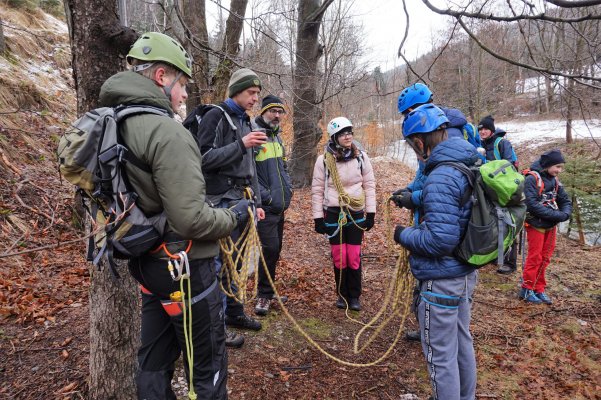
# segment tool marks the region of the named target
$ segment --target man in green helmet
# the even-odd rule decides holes
[[[190,267],[192,311],[193,360],[186,359],[187,376],[193,376],[193,389],[201,399],[226,399],[227,357],[225,347],[223,311],[213,261],[219,250],[217,240],[226,236],[241,223],[245,223],[247,203],[232,209],[213,209],[205,201],[205,183],[201,169],[202,159],[194,138],[183,126],[172,118],[153,114],[137,114],[126,119],[121,125],[121,133],[126,146],[137,158],[151,167],[152,172],[148,173],[128,163],[126,169],[128,179],[138,195],[137,206],[148,215],[166,213],[167,227],[164,242],[149,254],[129,261],[129,271],[142,286],[142,313],[141,344],[138,354],[139,368],[136,379],[139,399],[177,399],[171,387],[175,362],[186,348],[184,325],[178,296],[180,285],[172,279],[168,267],[168,260],[181,251],[187,251]],[[178,42],[166,35],[154,31],[142,35],[131,48],[126,60],[133,66],[131,71],[121,72],[109,78],[101,87],[100,102],[102,106],[134,105],[146,105],[166,110],[171,116],[187,99],[186,85],[191,77],[192,60]]]

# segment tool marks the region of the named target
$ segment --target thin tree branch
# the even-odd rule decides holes
[[[601,78],[579,74],[578,75],[568,74],[558,71],[551,70],[533,65],[522,63],[501,55],[501,54],[495,52],[484,44],[479,39],[466,25],[461,16],[457,16],[456,18],[459,23],[467,34],[485,51],[494,57],[514,65],[542,73],[546,73],[550,75],[573,79],[578,83],[592,87],[596,87],[580,80],[587,80],[601,82]]]
[[[569,8],[586,7],[598,5],[601,5],[601,0],[584,0],[578,1],[572,0],[568,1],[564,0],[546,0],[547,2],[562,8]]]
[[[540,20],[563,23],[574,22],[581,22],[587,20],[597,20],[601,19],[601,15],[596,15],[590,14],[577,18],[571,18],[573,19],[549,16],[544,13],[545,12],[533,15],[521,15],[509,17],[499,16],[493,14],[474,13],[463,11],[458,11],[450,9],[442,9],[435,6],[428,0],[422,0],[423,3],[434,12],[440,15],[447,15],[456,18],[466,17],[476,19],[489,20],[501,22],[513,22],[521,20]]]

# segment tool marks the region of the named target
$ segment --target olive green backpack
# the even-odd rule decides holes
[[[119,132],[119,123],[126,118],[137,114],[150,113],[169,117],[167,111],[149,106],[125,106],[114,108],[108,107],[98,108],[88,112],[74,123],[63,135],[59,141],[58,150],[59,169],[62,176],[76,187],[84,200],[84,207],[92,220],[92,227],[97,233],[90,237],[88,245],[88,259],[98,266],[104,255],[114,275],[118,277],[114,258],[127,259],[145,254],[154,247],[163,236],[166,220],[164,213],[148,218],[136,205],[137,195],[132,189],[125,173],[125,164],[129,163],[144,171],[151,173],[150,167],[138,159],[125,145]]]
[[[447,162],[439,164],[452,166],[466,175],[470,183],[472,190],[467,192],[462,204],[472,201],[471,216],[466,230],[460,243],[454,251],[456,257],[476,268],[480,268],[496,259],[499,266],[503,264],[504,255],[508,252],[512,244],[523,227],[526,214],[526,209],[524,193],[524,176],[516,171],[513,165],[507,160],[494,160],[480,166],[468,167],[463,163]]]

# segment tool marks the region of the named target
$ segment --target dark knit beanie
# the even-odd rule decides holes
[[[261,108],[262,106],[260,113],[261,115],[269,109],[271,108],[278,107],[284,109],[284,105],[280,98],[276,96],[272,95],[268,95],[263,98]]]
[[[493,132],[495,132],[494,118],[490,115],[487,116],[481,119],[478,125],[478,129],[479,129],[483,128],[488,129]]]
[[[554,165],[561,164],[565,163],[565,160],[559,149],[553,149],[542,154],[540,158],[540,163],[541,167],[545,169],[550,167]]]
[[[261,83],[259,77],[251,69],[243,68],[238,70],[233,73],[228,84],[228,95],[230,98],[250,87],[257,87],[261,89]]]

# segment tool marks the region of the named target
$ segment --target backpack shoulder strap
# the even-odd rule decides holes
[[[233,122],[230,115],[227,113],[225,109],[218,105],[214,105],[214,107],[219,109],[220,110],[221,110],[232,130],[237,131],[237,128]]]
[[[168,117],[170,117],[168,112],[161,108],[144,105],[133,105],[129,106],[119,106],[114,109],[117,126],[130,116],[142,114],[153,114]],[[152,173],[152,169],[137,157],[128,148],[125,154],[125,160],[143,171],[148,173]],[[117,129],[117,134],[118,140],[121,145],[125,145],[121,137],[119,129]]]
[[[364,160],[363,153],[360,149],[359,151],[359,155],[357,158],[357,159],[359,166],[361,174],[362,176],[363,174],[363,170]]]
[[[500,160],[501,158],[500,152],[499,149],[499,144],[502,139],[504,139],[501,137],[499,137],[495,139],[494,144],[494,156],[496,160]]]
[[[465,205],[471,196],[476,184],[476,175],[474,171],[462,163],[456,162],[441,162],[437,166],[447,165],[452,167],[459,171],[465,175],[472,190],[466,190],[461,200],[461,205]]]
[[[538,195],[541,196],[544,190],[544,183],[538,171],[528,169],[524,171],[523,170],[524,175],[529,175],[534,176],[538,190]]]

